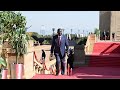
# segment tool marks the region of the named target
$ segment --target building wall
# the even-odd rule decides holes
[[[24,57],[24,78],[28,79],[34,76],[35,72],[34,74],[33,66],[34,62],[33,64],[33,59],[34,55],[33,57],[33,51],[29,52],[27,53],[29,54],[25,54]]]
[[[102,37],[102,33],[105,29],[105,31],[109,31],[110,33],[110,40],[112,40],[112,33],[115,33],[115,41],[120,41],[120,11],[100,11],[99,16],[99,28],[101,32],[100,36]]]
[[[120,11],[110,11],[112,12],[111,15],[111,39],[112,37],[112,33],[115,33],[115,41],[120,41]]]
[[[110,26],[111,22],[110,24],[111,20],[111,12],[109,11],[100,11],[99,16],[99,25],[100,33],[100,37],[102,37],[102,32],[104,32],[104,30],[107,31],[111,32],[110,31]]]

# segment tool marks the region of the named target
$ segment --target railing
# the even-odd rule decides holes
[[[51,65],[50,66],[48,69],[45,63],[41,64],[42,63],[38,61],[35,51],[34,52],[34,69],[37,74],[47,74],[44,72],[48,71],[49,73],[50,74],[55,75],[56,73],[55,64],[57,63],[54,63]],[[67,70],[67,75],[72,75],[72,68],[71,70],[69,64]],[[61,68],[59,71],[60,74],[61,70]]]
[[[34,62],[34,71],[35,69],[36,73],[41,74],[47,74],[44,72],[48,71],[50,75],[51,74],[55,74],[55,69],[54,71],[55,67],[55,63],[51,65],[50,66],[48,69],[45,63],[40,64],[42,63],[39,61],[38,61],[35,51],[34,53],[34,59],[35,57]]]

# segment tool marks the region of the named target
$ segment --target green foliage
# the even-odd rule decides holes
[[[35,40],[31,37],[34,36],[36,36],[38,38],[44,38],[46,36],[40,35],[36,32],[27,32],[30,37],[31,40]]]
[[[33,37],[30,37],[30,41],[31,40],[35,41]]]
[[[32,32],[32,35],[30,36],[35,36],[39,37],[39,34],[36,32]]]
[[[50,41],[49,40],[45,40],[44,39],[43,44],[50,44]]]
[[[96,28],[95,27],[94,34],[99,35],[100,34],[100,30]]]
[[[0,29],[1,27],[0,31],[6,33],[12,32],[11,31],[16,29],[23,28],[26,26],[26,18],[23,16],[22,16],[20,12],[16,13],[12,11],[2,11],[4,12],[0,12]]]
[[[53,37],[50,35],[45,35],[44,38],[52,39],[51,38]]]
[[[81,38],[80,38],[76,40],[76,44],[78,44],[81,40]]]
[[[81,45],[83,44],[86,45],[87,37],[82,37],[83,38],[80,38],[78,43],[76,44]]]
[[[26,18],[23,16],[22,16],[20,12],[17,12],[17,13],[13,11],[2,11],[4,12],[0,12],[0,33],[3,35],[1,35],[3,39],[4,40],[8,40],[9,44],[13,47],[11,48],[14,49],[16,54],[16,63],[18,63],[18,57],[21,55],[25,54],[27,51],[27,46],[26,46],[28,41],[30,38],[28,34],[27,35],[25,27],[26,25]]]
[[[0,58],[0,65],[4,66],[2,67],[7,67],[7,63],[6,60],[1,57]]]
[[[13,37],[9,38],[8,37],[8,41],[9,43],[15,51],[17,57],[19,56],[27,53],[27,44],[29,39],[27,35],[27,34],[24,33],[24,29],[17,29],[17,30],[11,33],[8,34]],[[16,58],[16,59],[17,59],[18,58]]]
[[[7,67],[7,63],[5,59],[1,57],[0,58],[0,78],[2,78],[2,70]]]

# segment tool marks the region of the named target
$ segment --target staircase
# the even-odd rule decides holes
[[[94,44],[93,53],[94,54],[100,54],[101,55],[106,54],[110,55],[111,54],[120,54],[120,42],[118,43],[119,42],[114,43],[116,42],[98,42]]]
[[[89,65],[87,66],[94,67],[120,67],[120,43],[116,42],[98,42],[94,44],[94,46],[92,54],[90,58]]]
[[[87,60],[88,66],[78,67],[77,67],[73,69],[73,73],[72,76],[62,75],[54,76],[56,75],[50,74],[41,74],[37,73],[36,75],[31,78],[32,79],[112,79],[110,78],[116,79],[120,79],[120,43],[116,42],[117,43],[109,42],[98,42],[94,44],[93,50],[92,54],[87,56],[86,58]]]

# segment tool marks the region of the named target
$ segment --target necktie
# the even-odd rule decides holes
[[[58,38],[58,43],[60,47],[60,42],[61,44],[60,39],[60,35]]]

